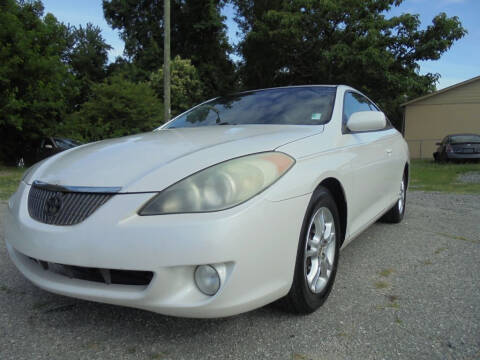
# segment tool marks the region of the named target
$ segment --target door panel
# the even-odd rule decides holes
[[[388,148],[393,150],[388,157],[387,168],[387,191],[386,206],[387,207],[391,206],[394,202],[398,200],[400,189],[400,184],[403,176],[406,160],[404,154],[404,141],[402,135],[396,131],[392,130],[395,133],[387,139],[387,144]]]
[[[344,95],[343,112],[342,141],[344,145],[349,146],[352,152],[351,171],[354,192],[352,201],[349,205],[349,223],[350,234],[354,236],[361,231],[382,213],[391,203],[395,195],[393,182],[397,183],[395,174],[396,164],[395,158],[398,151],[393,137],[398,133],[387,124],[386,128],[377,131],[357,132],[351,132],[346,125],[349,117],[354,113],[360,111],[370,111],[374,112],[379,111],[378,107],[360,93],[348,91]]]
[[[379,132],[373,132],[353,134],[345,134],[346,141],[351,147],[352,156],[351,167],[351,174],[354,191],[349,208],[350,218],[350,233],[354,234],[358,231],[360,231],[374,218],[385,209],[386,204],[391,197],[391,191],[388,186],[390,175],[388,171],[389,157],[386,150],[389,144],[388,135],[381,131]]]

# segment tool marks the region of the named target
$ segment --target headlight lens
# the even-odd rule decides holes
[[[196,173],[167,188],[154,197],[139,211],[139,215],[153,215],[179,213],[204,212],[223,210],[242,203],[256,195],[271,185],[290,169],[295,162],[290,156],[279,152],[265,152],[236,158],[213,166]]]

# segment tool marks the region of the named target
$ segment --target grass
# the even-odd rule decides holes
[[[380,274],[378,275],[381,275],[383,277],[387,277],[393,273],[394,271],[393,269],[389,268],[388,269],[384,269],[378,273]]]
[[[448,192],[468,194],[480,194],[480,183],[462,183],[458,182],[457,177],[463,173],[472,172],[480,172],[480,163],[443,163],[439,164],[429,160],[413,160],[411,164],[411,175],[410,190]]]
[[[437,248],[434,252],[434,254],[438,255],[439,254],[447,250],[447,248],[445,247],[439,247],[441,248]]]
[[[375,288],[378,289],[384,289],[390,286],[389,285],[387,282],[383,281],[378,281],[374,283]]]
[[[450,239],[463,241],[473,243],[480,243],[480,240],[466,238],[462,236],[451,235],[449,234],[437,232],[436,234]]]
[[[16,190],[23,174],[25,169],[21,168],[11,167],[7,167],[0,165],[0,200],[7,200]]]

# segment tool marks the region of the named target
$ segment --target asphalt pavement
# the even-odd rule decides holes
[[[78,300],[48,293],[35,287],[20,274],[8,258],[3,240],[0,244],[0,359],[283,359],[303,360],[348,359],[480,359],[480,195],[462,195],[409,192],[406,217],[403,223],[396,225],[376,223],[342,251],[337,278],[331,295],[322,308],[308,317],[285,314],[271,305],[248,313],[228,318],[207,320],[175,318],[139,310]],[[0,206],[0,223],[7,206],[4,201]]]

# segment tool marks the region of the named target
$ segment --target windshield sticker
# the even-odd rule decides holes
[[[313,113],[311,116],[311,120],[317,121],[321,120],[321,118],[322,114],[320,113]]]

